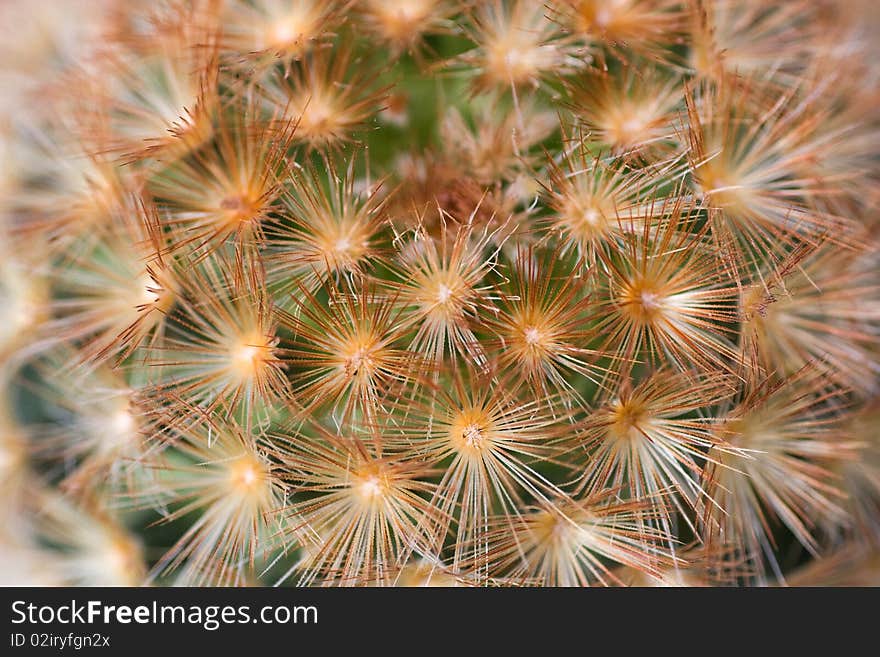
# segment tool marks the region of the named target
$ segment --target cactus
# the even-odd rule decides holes
[[[871,2],[719,0],[169,0],[127,2],[57,2],[3,4],[4,56],[0,198],[2,321],[0,328],[0,539],[3,583],[213,585],[723,586],[871,583],[880,530],[880,290],[877,217],[880,75]]]

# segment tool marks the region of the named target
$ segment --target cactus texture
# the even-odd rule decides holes
[[[0,582],[30,584],[625,586],[879,583],[876,564],[880,533],[880,124],[880,29],[870,0],[244,0],[54,0],[4,3],[0,9],[0,446]]]

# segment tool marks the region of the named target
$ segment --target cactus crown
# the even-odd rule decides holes
[[[878,135],[875,34],[849,2],[795,0],[772,7],[756,0],[485,0],[164,0],[158,3],[102,1],[74,27],[62,19],[76,2],[35,7],[52,47],[40,51],[26,31],[7,47],[34,47],[19,95],[24,107],[2,106],[2,220],[0,363],[7,403],[0,412],[1,540],[24,566],[39,554],[53,583],[110,583],[391,585],[421,583],[488,585],[760,584],[783,581],[802,560],[818,560],[795,582],[828,575],[820,566],[832,551],[853,561],[880,533],[880,444],[877,429],[880,320],[876,207]]]

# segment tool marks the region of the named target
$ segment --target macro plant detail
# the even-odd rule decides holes
[[[742,586],[876,584],[880,524],[880,116],[879,24],[868,1],[646,0],[54,0],[36,5],[14,0],[0,7],[0,386],[0,583],[76,585],[515,586]]]

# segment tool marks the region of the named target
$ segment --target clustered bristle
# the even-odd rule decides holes
[[[78,1],[59,0],[30,8],[27,26],[0,39],[10,71],[0,78],[0,478],[0,582],[92,584],[581,586],[827,584],[877,581],[875,552],[880,546],[880,223],[877,218],[880,70],[869,6],[837,0],[553,0],[164,0],[157,2],[99,0],[79,22],[68,20]],[[22,21],[24,2],[0,7],[0,24]]]

